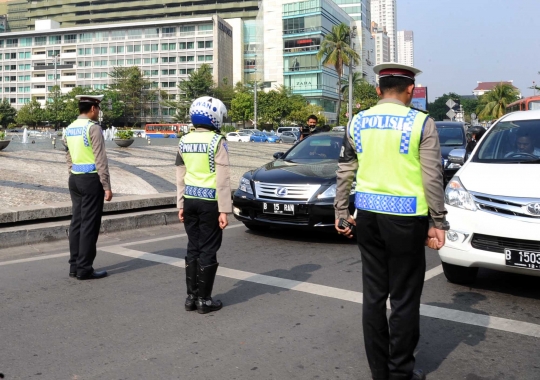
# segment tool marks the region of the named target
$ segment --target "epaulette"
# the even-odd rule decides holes
[[[409,107],[412,109],[418,111],[422,113],[430,115],[429,114],[429,112],[425,110],[420,109],[413,107]]]

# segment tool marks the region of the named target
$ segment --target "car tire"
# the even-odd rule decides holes
[[[268,229],[267,227],[256,224],[255,224],[244,222],[244,225],[250,230],[256,232],[260,232],[264,231]]]
[[[479,267],[465,267],[447,263],[442,262],[443,269],[445,276],[449,282],[462,285],[474,283],[476,279]]]

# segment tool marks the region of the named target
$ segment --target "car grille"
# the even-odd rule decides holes
[[[504,248],[528,251],[540,252],[540,241],[525,240],[500,237],[478,234],[474,234],[471,243],[472,247],[476,249],[493,252],[504,253]]]
[[[527,210],[527,206],[532,203],[540,203],[540,199],[524,198],[509,197],[488,195],[484,194],[471,192],[474,200],[478,208],[483,211],[490,213],[534,223],[540,223],[540,216],[531,215]]]
[[[319,189],[321,185],[298,185],[276,184],[258,182],[254,182],[255,186],[255,194],[257,199],[264,200],[270,200],[274,201],[278,200],[289,201],[300,201],[305,202],[309,201],[312,197]],[[281,189],[286,189],[286,194],[279,196],[277,195],[277,191]]]
[[[261,213],[257,213],[256,218],[257,219],[266,221],[297,224],[308,225],[309,223],[309,216],[299,216],[279,215],[267,214]]]

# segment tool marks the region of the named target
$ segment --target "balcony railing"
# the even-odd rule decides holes
[[[317,51],[320,49],[320,45],[311,45],[313,46],[300,47],[288,48],[284,48],[284,53],[286,54],[302,52],[306,52]]]

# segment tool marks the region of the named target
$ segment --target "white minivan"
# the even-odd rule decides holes
[[[466,163],[466,151],[458,148],[450,152],[449,159],[453,163],[463,165],[446,187],[445,200],[450,228],[447,234],[446,244],[439,252],[446,278],[451,282],[461,284],[474,282],[479,267],[527,275],[540,276],[540,110],[515,112],[504,116],[493,125],[478,144]]]

